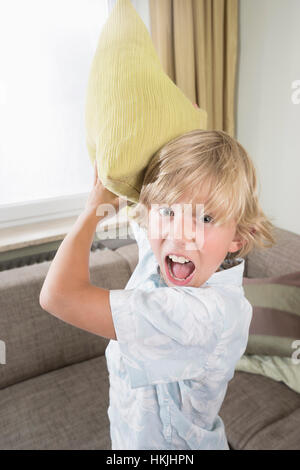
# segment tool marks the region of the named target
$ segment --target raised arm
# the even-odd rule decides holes
[[[90,194],[84,210],[77,219],[74,225],[61,244],[51,264],[40,293],[39,301],[42,308],[60,319],[77,327],[101,336],[112,339],[116,339],[109,301],[109,290],[94,286],[90,283],[89,262],[90,250],[97,225],[106,215],[96,215],[97,208],[102,204],[110,204],[117,210],[120,206],[120,199],[104,187],[98,178],[96,165],[95,167],[94,186]]]

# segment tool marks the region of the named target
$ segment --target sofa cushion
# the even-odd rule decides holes
[[[108,414],[108,375],[106,365],[105,356],[101,356],[56,370],[11,386],[0,391],[0,420],[1,424],[0,437],[0,449],[5,450],[86,450],[111,449]]]
[[[104,354],[108,340],[80,329],[61,320],[42,309],[39,303],[39,295],[51,261],[12,269],[0,272],[0,339],[5,342],[6,350],[6,364],[0,366],[0,389],[18,382],[58,368]],[[120,289],[124,288],[131,274],[131,269],[125,258],[116,252],[106,249],[90,253],[90,264],[91,282],[95,285],[109,289]]]
[[[139,253],[138,246],[136,242],[134,242],[134,243],[125,247],[121,247],[116,250],[116,252],[126,260],[130,267],[131,271],[132,272],[133,272],[138,263]]]
[[[227,392],[219,413],[224,422],[226,434],[231,447],[236,450],[292,450],[300,448],[300,435],[299,431],[300,417],[300,395],[293,391],[283,384],[259,375],[242,372],[236,372],[233,379],[229,382]]]

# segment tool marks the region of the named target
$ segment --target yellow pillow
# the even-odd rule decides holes
[[[106,188],[118,195],[137,204],[146,168],[155,152],[172,139],[192,130],[206,128],[207,114],[205,110],[195,108],[191,102],[165,73],[159,60],[147,28],[129,0],[118,0],[102,29],[95,54],[91,66],[86,95],[85,121],[86,129],[86,143],[92,165],[96,157],[99,177]]]

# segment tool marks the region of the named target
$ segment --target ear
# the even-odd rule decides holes
[[[247,240],[241,239],[243,238],[237,235],[236,235],[229,245],[228,252],[232,252],[233,253],[239,250],[245,245],[246,241]]]

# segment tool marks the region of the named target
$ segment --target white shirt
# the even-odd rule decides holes
[[[110,382],[110,401],[108,411],[112,444],[112,449],[198,449],[229,450],[223,422],[218,413],[226,393],[228,381],[233,378],[235,365],[246,349],[252,312],[252,306],[244,295],[242,284],[245,260],[241,258],[236,259],[237,265],[215,273],[200,287],[178,286],[168,287],[160,275],[160,268],[151,248],[146,231],[134,221],[130,221],[139,249],[139,261],[125,289],[110,290],[110,303],[117,341],[111,340],[106,350],[106,356]]]

